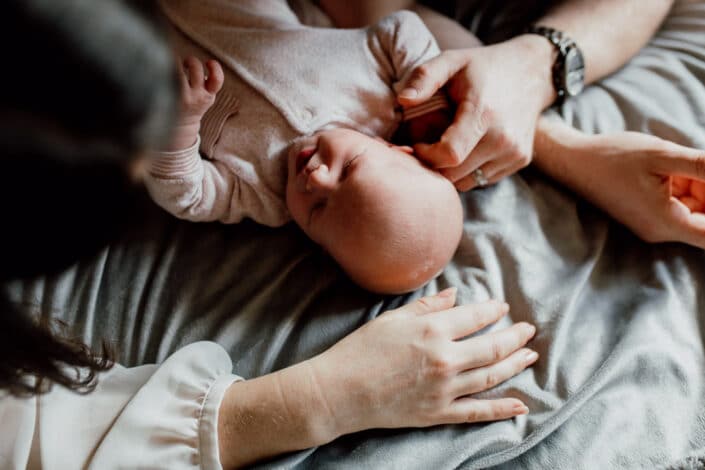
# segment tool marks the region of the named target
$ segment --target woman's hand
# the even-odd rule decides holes
[[[705,152],[680,146],[649,135],[630,132],[591,136],[580,133],[561,122],[542,120],[537,129],[535,161],[539,167],[601,208],[632,230],[641,238],[649,242],[682,242],[705,249],[705,216],[702,202],[705,196]]]
[[[417,68],[404,89],[399,93],[399,102],[404,106],[417,105],[429,99],[438,89],[447,84],[450,97],[457,106],[455,119],[438,142],[430,145],[418,144],[415,148],[418,157],[439,170],[453,182],[459,191],[472,190],[477,184],[472,174],[480,168],[490,185],[528,165],[531,160],[536,122],[541,112],[555,97],[550,74],[554,51],[549,42],[538,36],[524,35],[500,44],[484,47],[449,50]]]
[[[481,400],[470,396],[491,388],[518,374],[537,360],[538,354],[522,347],[534,336],[535,327],[523,322],[505,329],[467,339],[463,338],[495,322],[507,313],[509,306],[495,301],[452,308],[455,303],[455,289],[449,289],[435,296],[422,299],[396,310],[388,312],[362,327],[310,362],[311,367],[336,436],[371,428],[423,427],[448,423],[467,423],[500,420],[527,413],[528,409],[520,400],[513,398]]]
[[[508,312],[508,306],[495,301],[453,308],[457,291],[450,289],[432,297],[427,297],[379,316],[316,357],[264,376],[235,383],[227,390],[219,409],[218,433],[221,462],[225,469],[239,467],[282,453],[322,445],[342,435],[370,428],[420,427],[448,423],[466,423],[500,420],[528,413],[528,409],[519,399],[478,400],[470,395],[489,389],[519,373],[538,359],[538,354],[522,347],[534,336],[535,328],[527,323],[516,324],[509,328],[467,339],[461,339],[495,322]]]

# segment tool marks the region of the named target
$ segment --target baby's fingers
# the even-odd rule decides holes
[[[208,71],[208,76],[205,82],[205,89],[210,93],[214,94],[218,93],[221,89],[224,82],[224,74],[223,70],[221,66],[216,60],[210,60],[206,62],[206,67]]]
[[[199,88],[203,87],[204,83],[204,79],[205,75],[203,65],[200,60],[195,57],[191,56],[184,60],[184,64],[183,65],[191,88]]]

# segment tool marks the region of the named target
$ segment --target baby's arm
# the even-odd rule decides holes
[[[236,211],[232,200],[239,187],[237,177],[221,163],[202,158],[199,152],[200,142],[199,133],[203,116],[214,103],[217,93],[221,90],[224,80],[223,70],[217,61],[211,60],[203,64],[196,57],[189,57],[184,62],[179,74],[180,88],[180,112],[169,146],[163,151],[153,152],[147,177],[145,182],[150,194],[157,204],[177,217],[193,221],[209,221],[238,222],[243,216]]]
[[[210,60],[203,64],[196,57],[188,57],[184,62],[179,74],[180,90],[180,110],[179,117],[174,130],[170,148],[165,150],[172,152],[180,151],[193,146],[199,135],[202,117],[215,102],[217,93],[221,90],[224,80],[223,70],[218,62],[214,60]]]

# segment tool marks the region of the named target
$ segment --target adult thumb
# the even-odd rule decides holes
[[[455,305],[457,292],[457,288],[453,287],[444,290],[435,295],[421,298],[401,308],[407,310],[418,315],[420,315],[445,310],[452,308]]]
[[[398,95],[398,102],[403,106],[414,106],[423,103],[429,99],[454,76],[467,65],[468,60],[467,55],[467,51],[461,50],[449,50],[415,68],[407,80],[403,88]]]

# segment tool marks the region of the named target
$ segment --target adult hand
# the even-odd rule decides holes
[[[417,105],[429,99],[438,89],[447,84],[450,97],[457,106],[455,119],[438,142],[430,145],[418,144],[415,148],[418,157],[439,170],[453,182],[459,191],[472,190],[477,184],[472,173],[480,168],[490,185],[528,165],[531,160],[536,122],[543,109],[553,100],[555,95],[550,74],[553,50],[549,42],[538,36],[525,35],[497,45],[476,48],[449,50],[415,69],[404,90],[400,92],[398,99],[402,106]]]
[[[542,120],[538,128],[536,144],[537,150],[536,162],[541,168],[585,197],[635,232],[639,237],[649,242],[682,242],[705,249],[705,215],[701,211],[700,198],[704,197],[705,165],[705,152],[685,147],[648,135],[630,132],[592,136],[584,135],[562,123]]]
[[[489,389],[519,373],[538,359],[538,353],[522,347],[534,336],[536,328],[526,323],[519,323],[505,329],[467,339],[461,339],[495,322],[507,313],[509,306],[496,301],[452,308],[455,303],[455,289],[419,300],[396,310],[385,313],[342,340],[327,351],[311,360],[311,366],[336,436],[371,428],[423,427],[447,423],[465,423],[500,420],[527,413],[528,409],[520,400],[513,398],[482,400],[470,397],[476,393]]]
[[[467,423],[505,419],[527,413],[529,409],[517,399],[478,400],[470,395],[489,389],[517,374],[536,361],[539,355],[523,346],[534,336],[535,328],[525,323],[516,324],[509,328],[467,339],[461,339],[495,322],[508,312],[508,307],[496,301],[454,308],[456,291],[451,289],[386,313],[360,328],[318,356],[267,375],[233,384],[226,391],[218,414],[218,434],[221,462],[224,468],[240,467],[280,453],[322,445],[342,435],[370,428],[420,427],[446,423]]]

